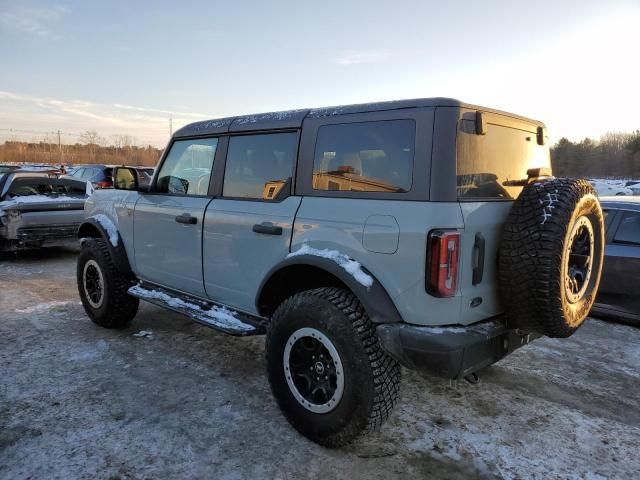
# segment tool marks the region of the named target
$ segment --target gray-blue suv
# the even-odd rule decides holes
[[[125,327],[137,313],[139,298],[181,313],[196,321],[232,335],[266,334],[266,361],[269,380],[277,402],[291,424],[310,439],[328,447],[342,446],[363,432],[377,429],[388,417],[399,395],[401,365],[451,379],[477,380],[477,372],[539,336],[568,337],[581,325],[592,305],[599,283],[604,239],[601,207],[588,181],[552,177],[546,131],[542,122],[441,97],[240,116],[192,123],[173,134],[149,187],[140,187],[135,168],[114,168],[114,190],[97,190],[86,204],[77,274],[80,297],[89,317],[101,327]]]

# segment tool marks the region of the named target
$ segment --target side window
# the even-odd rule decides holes
[[[297,132],[249,135],[230,137],[229,142],[223,187],[223,196],[252,199],[271,200],[278,200],[284,198],[290,193],[292,172],[297,152]]]
[[[614,243],[619,243],[640,245],[640,213],[632,212],[624,212],[623,216],[614,237]]]
[[[365,192],[385,192],[402,193],[411,190],[415,143],[415,122],[409,119],[329,125],[320,127],[318,131],[314,160],[313,185],[314,190]]]
[[[217,138],[182,140],[174,142],[162,166],[158,176],[155,192],[182,195],[207,195],[216,150],[218,142]]]
[[[84,168],[80,168],[72,173],[71,176],[73,176],[77,178],[82,178],[82,176],[85,170]]]

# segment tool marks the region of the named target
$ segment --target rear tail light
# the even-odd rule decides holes
[[[113,183],[111,181],[107,180],[103,181],[100,181],[96,183],[96,186],[99,188],[109,188],[113,187]]]
[[[456,231],[437,230],[430,233],[428,239],[427,270],[426,287],[428,292],[433,295],[439,297],[450,297],[455,295],[457,287],[458,265],[460,234]]]

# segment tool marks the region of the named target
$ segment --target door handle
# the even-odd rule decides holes
[[[282,227],[274,225],[270,223],[264,223],[260,224],[254,224],[252,230],[257,233],[272,235],[282,235],[283,231]]]
[[[186,224],[197,224],[197,218],[192,216],[188,213],[184,213],[175,217],[175,221],[179,223]]]

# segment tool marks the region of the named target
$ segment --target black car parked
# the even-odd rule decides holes
[[[594,314],[613,318],[640,325],[640,197],[601,197],[601,203],[606,216],[605,222],[606,238],[605,257],[600,286],[597,298],[592,310]]]

